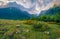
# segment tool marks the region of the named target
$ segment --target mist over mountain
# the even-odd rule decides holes
[[[54,9],[53,5],[54,7],[54,4],[58,6],[60,3],[58,1],[60,0],[4,0],[6,1],[0,0],[0,18],[11,19],[22,19],[27,18],[27,19],[31,17],[32,14],[35,16],[46,14],[53,14],[59,12],[60,12],[60,9],[56,7]]]
[[[38,14],[36,15],[41,14],[39,13],[43,10],[46,10],[50,8],[51,6],[52,8],[54,4],[59,5],[60,4],[60,0],[0,0],[0,6],[4,7],[8,5],[11,7],[10,5],[14,6],[15,8],[15,5],[11,4],[8,3],[13,2],[11,3],[16,2],[20,9],[21,7],[23,11],[26,11],[30,14]]]
[[[59,14],[60,16],[60,6],[52,6],[54,7],[47,9],[49,10],[44,10],[40,12],[42,13],[38,15],[52,15]]]

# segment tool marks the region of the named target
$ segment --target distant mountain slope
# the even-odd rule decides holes
[[[30,18],[31,15],[28,13],[17,8],[13,7],[10,7],[6,8],[0,8],[0,18],[5,19],[23,19],[28,18],[26,19]]]
[[[55,6],[47,10],[41,11],[41,14],[38,15],[45,15],[43,14],[49,15],[47,14],[53,15],[57,13],[58,14],[60,14],[60,7],[59,6]]]

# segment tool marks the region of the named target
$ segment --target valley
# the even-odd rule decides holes
[[[48,22],[39,21],[33,20],[21,20],[23,21],[19,20],[12,20],[0,19],[0,39],[59,39],[60,37],[60,23]],[[42,25],[41,24],[44,24],[42,28],[41,27]],[[35,26],[39,26],[37,27],[33,27]],[[40,29],[38,28],[40,26]],[[40,22],[40,25],[39,24]],[[39,25],[36,25],[37,24]]]

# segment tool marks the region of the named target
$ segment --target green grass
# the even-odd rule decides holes
[[[32,26],[34,25],[25,24],[25,22],[24,24],[25,20],[23,21],[17,20],[8,20],[0,19],[0,39],[55,39],[60,38],[60,25],[56,24],[52,23],[54,24],[50,24],[47,22],[36,21],[37,23],[42,22],[40,23],[45,23],[49,25],[50,29],[48,29],[48,30],[43,32],[39,31],[34,31]],[[49,32],[50,33],[45,33],[45,32]],[[35,22],[34,20],[33,23]]]

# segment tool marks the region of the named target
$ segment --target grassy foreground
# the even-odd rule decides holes
[[[47,22],[35,21],[33,20],[26,22],[28,21],[26,20],[22,21],[18,20],[8,20],[0,19],[0,39],[60,39],[60,23]],[[46,23],[49,27],[50,28],[46,30],[42,32],[43,31],[36,31],[33,29],[33,25],[31,24],[34,23],[36,22],[37,23],[41,22],[39,23],[44,23],[45,24]],[[42,30],[44,29],[43,27]],[[32,23],[30,22],[32,21]]]

